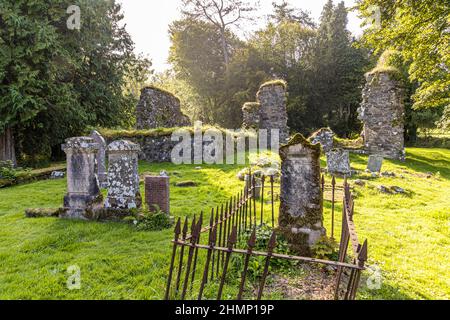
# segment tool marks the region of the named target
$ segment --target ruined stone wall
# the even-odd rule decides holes
[[[261,121],[260,110],[261,106],[259,103],[255,102],[249,102],[245,103],[242,109],[243,113],[243,128],[246,129],[259,129],[260,127],[260,119]]]
[[[286,107],[287,101],[286,84],[280,81],[273,81],[262,85],[257,94],[257,100],[260,105],[260,128],[269,130],[274,129],[280,129],[280,143],[286,143],[289,137],[289,129],[287,123],[288,119]]]
[[[278,129],[279,133],[280,143],[285,144],[289,138],[289,129],[287,123],[288,119],[286,107],[287,102],[286,83],[280,79],[262,84],[257,94],[257,102],[249,102],[245,104],[242,109],[243,113],[243,128],[248,129],[267,129],[269,145],[271,140],[270,134],[272,129]]]
[[[170,93],[154,87],[147,87],[142,90],[140,100],[136,108],[136,113],[137,129],[169,128],[174,127],[182,127],[191,125],[189,118],[181,112],[179,99]]]
[[[405,114],[404,97],[404,91],[400,83],[388,72],[373,72],[366,75],[366,85],[363,91],[363,102],[358,110],[359,114],[359,118],[364,124],[363,134],[364,138],[364,146],[368,153],[380,155],[390,159],[405,160],[404,137]]]
[[[116,140],[124,139],[129,140],[139,145],[141,149],[139,153],[139,160],[157,163],[171,162],[171,153],[174,147],[180,142],[171,140],[171,134],[169,133],[165,135],[145,136],[146,135],[132,137],[128,136],[123,136],[105,137],[108,144]],[[203,150],[208,149],[209,151],[212,142],[208,141],[203,141]],[[192,161],[194,161],[193,151],[194,149],[194,144],[193,133],[192,136],[191,148],[192,152]],[[226,152],[226,142],[223,145],[225,155]],[[246,138],[246,147],[248,150],[249,144]],[[237,149],[237,143],[234,144],[235,152]]]

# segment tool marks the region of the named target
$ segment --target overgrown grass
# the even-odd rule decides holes
[[[161,299],[164,293],[170,255],[172,230],[153,232],[136,231],[131,225],[124,224],[69,221],[52,218],[29,219],[24,217],[24,209],[31,207],[59,207],[62,203],[66,180],[42,181],[0,190],[0,299]],[[365,174],[353,178],[366,179],[366,187],[355,187],[356,201],[355,222],[361,241],[368,237],[369,245],[369,265],[381,267],[382,285],[381,290],[369,290],[363,278],[359,299],[450,299],[449,260],[450,244],[449,229],[450,151],[442,149],[408,149],[408,162],[385,161],[383,170],[394,171],[398,177],[374,179]],[[141,163],[140,172],[158,173],[162,170],[168,171],[171,177],[171,208],[173,216],[180,217],[198,215],[203,209],[209,218],[209,209],[222,203],[242,189],[243,183],[235,177],[242,166],[197,166],[177,166],[170,164],[155,164]],[[81,290],[68,290],[66,283],[69,276],[66,268],[75,264],[81,268]],[[404,195],[381,195],[376,188],[379,184],[402,187],[408,192]],[[363,171],[367,161],[366,156],[352,155],[352,166]],[[325,202],[325,226],[330,230],[330,202]],[[194,187],[176,187],[175,183],[189,180],[199,183]],[[235,289],[228,285],[224,293],[224,298],[235,298]],[[270,222],[270,206],[265,204],[265,219]],[[214,288],[210,287],[205,293],[207,298],[213,298]],[[338,214],[335,233],[339,234]],[[268,298],[278,296],[271,294]]]

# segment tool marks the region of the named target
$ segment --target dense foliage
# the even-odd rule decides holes
[[[22,157],[22,162],[34,162],[41,158],[45,159],[58,152],[60,143],[67,137],[80,134],[89,126],[127,126],[130,121],[130,111],[135,103],[135,97],[125,92],[124,87],[127,81],[141,79],[145,74],[144,70],[149,70],[150,62],[133,54],[133,42],[120,22],[123,18],[120,5],[113,1],[81,0],[69,3],[63,0],[40,1],[18,0],[0,0],[0,135],[7,128],[13,128],[17,148]],[[70,16],[66,11],[71,3],[80,6],[80,29],[70,30],[66,24]]]
[[[399,50],[404,60],[409,80],[415,87],[412,93],[413,109],[436,108],[450,108],[450,2],[446,0],[423,0],[419,1],[405,0],[358,0],[358,11],[367,19],[367,23],[370,27],[366,29],[362,41],[369,47],[375,49],[375,53],[379,54],[388,49]],[[418,116],[427,118],[427,122],[434,116],[432,111]],[[442,120],[443,124],[448,123],[448,110]]]
[[[220,30],[212,23],[187,18],[174,22],[170,29],[172,43],[170,58],[174,68],[171,85],[177,84],[191,89],[176,90],[182,94],[181,100],[191,106],[197,104],[197,112],[190,113],[202,120],[228,127],[240,127],[242,119],[241,108],[245,102],[254,100],[260,84],[268,79],[279,78],[286,80],[289,86],[288,112],[290,129],[307,134],[322,126],[330,126],[340,134],[347,135],[360,129],[355,115],[361,98],[361,89],[368,63],[367,54],[364,50],[354,48],[351,36],[347,29],[347,10],[342,3],[334,7],[330,0],[325,7],[320,24],[317,28],[307,13],[291,8],[285,1],[280,4],[274,3],[274,10],[264,28],[252,34],[248,40],[239,40],[229,28],[226,33],[229,64],[225,64]],[[166,73],[164,79],[170,79]]]

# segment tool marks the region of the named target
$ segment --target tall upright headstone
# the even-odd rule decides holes
[[[319,144],[314,145],[307,141],[301,134],[297,134],[284,146],[280,147],[281,167],[282,174],[281,177],[280,211],[279,220],[280,231],[284,234],[292,249],[301,254],[307,255],[311,255],[311,249],[321,237],[325,235],[325,230],[323,226],[323,197],[321,187],[321,178],[320,161],[321,149]]]
[[[139,186],[138,161],[138,154],[140,150],[140,146],[132,142],[125,140],[117,140],[108,145],[108,194],[105,203],[105,208],[124,209],[132,209],[141,207],[142,201]]]
[[[405,161],[404,135],[405,117],[404,90],[400,82],[393,76],[391,72],[384,70],[379,71],[376,69],[366,75],[366,85],[363,91],[363,100],[361,106],[358,110],[359,114],[359,118],[364,124],[363,134],[365,147],[369,154],[374,154],[383,156],[390,159]]]
[[[62,148],[67,157],[67,193],[64,198],[64,205],[65,211],[62,215],[63,218],[78,219],[88,219],[85,217],[87,209],[88,210],[102,207],[102,199],[95,170],[95,160],[99,146],[92,137],[74,137],[66,140]]]
[[[105,139],[103,137],[98,131],[95,130],[91,132],[91,136],[99,146],[99,149],[96,156],[96,162],[97,174],[99,182],[100,187],[102,188],[106,188],[107,186],[107,180],[106,157],[106,147],[107,147]]]

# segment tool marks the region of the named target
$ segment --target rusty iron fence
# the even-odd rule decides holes
[[[205,288],[211,284],[218,285],[216,299],[221,300],[229,272],[231,256],[241,255],[243,259],[243,269],[240,275],[239,288],[236,299],[241,300],[244,294],[249,264],[251,257],[264,257],[264,267],[255,296],[259,301],[262,297],[271,259],[283,259],[330,266],[336,271],[334,295],[335,300],[351,300],[355,299],[360,280],[361,273],[367,260],[367,240],[361,245],[358,241],[356,230],[353,220],[354,208],[354,203],[349,184],[345,181],[342,188],[336,187],[336,180],[333,176],[330,186],[325,185],[325,177],[322,178],[322,188],[324,195],[327,187],[331,193],[332,209],[332,224],[331,233],[334,238],[335,201],[337,193],[341,192],[343,204],[341,234],[339,244],[339,253],[337,261],[282,254],[274,252],[277,242],[276,231],[272,233],[265,252],[255,251],[256,237],[256,227],[264,223],[264,181],[268,178],[271,197],[271,223],[275,228],[274,197],[274,177],[258,177],[249,172],[244,190],[219,207],[212,208],[208,225],[203,226],[204,220],[203,212],[198,219],[195,216],[191,222],[186,218],[184,223],[178,218],[174,233],[173,246],[164,300],[175,299],[185,300],[188,295],[199,300],[203,299]],[[241,235],[251,233],[246,242],[245,248],[237,248],[237,243],[242,241]],[[199,257],[202,253],[204,263],[199,264]],[[194,282],[198,288],[198,292],[193,292]],[[350,258],[348,252],[349,244],[352,249]],[[260,200],[260,207],[258,211],[256,204]],[[201,239],[206,232],[208,236]],[[260,179],[259,185],[256,179]]]

